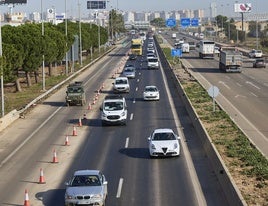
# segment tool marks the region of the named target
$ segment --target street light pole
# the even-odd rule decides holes
[[[1,23],[2,19],[0,19],[0,57],[1,59],[0,64],[1,80],[1,106],[2,110],[1,108],[2,117],[4,117],[5,113],[5,112],[4,105],[5,107],[4,100],[4,85],[3,68],[2,53],[2,40],[1,25],[2,27]],[[1,17],[1,12],[0,15]]]
[[[79,0],[78,1],[78,5],[79,19],[79,47],[80,51],[79,49],[80,53],[80,66],[83,66],[82,57],[82,41],[81,26],[81,13],[80,9],[81,5]]]
[[[67,45],[68,47],[67,40],[67,34],[68,36],[67,29],[67,5],[66,1],[68,0],[65,0],[65,29],[66,43],[66,48],[68,48]],[[68,51],[67,49],[65,59],[65,63],[66,75],[68,75]]]
[[[46,83],[45,85],[45,59],[44,52],[43,50],[42,59],[42,91],[43,91],[47,90],[45,88]],[[42,25],[42,40],[43,42],[41,43],[44,43],[44,25],[43,10],[43,0],[41,0],[41,19],[42,23],[41,21]]]

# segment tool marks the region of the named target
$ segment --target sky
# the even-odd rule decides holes
[[[118,8],[119,10],[126,11],[168,11],[188,9],[202,9],[205,11],[205,15],[208,16],[209,12],[209,7],[211,2],[216,2],[217,6],[217,13],[222,15],[223,14],[227,16],[236,16],[233,10],[233,6],[235,2],[240,3],[252,3],[252,13],[268,13],[268,0],[247,0],[243,1],[227,0],[109,0],[107,4],[107,9]],[[65,13],[65,1],[66,3],[67,16],[78,17],[78,2],[81,6],[81,16],[87,16],[91,12],[87,8],[87,0],[27,0],[27,5],[17,5],[13,8],[13,12],[23,12],[30,13],[35,11],[37,12],[41,12],[41,1],[43,5],[43,11],[50,8],[55,8],[56,13]],[[8,11],[8,6],[3,4],[0,8],[0,13]]]

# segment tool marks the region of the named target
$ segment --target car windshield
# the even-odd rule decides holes
[[[123,70],[126,72],[134,72],[134,68],[132,67],[128,67]]]
[[[170,140],[174,140],[176,139],[173,133],[155,133],[152,139],[153,140],[157,141]]]
[[[123,79],[118,79],[120,80],[116,80],[115,83],[118,84],[127,84],[127,80]]]
[[[148,62],[158,62],[158,59],[156,58],[152,58],[148,59]]]
[[[71,183],[71,186],[75,187],[84,186],[100,186],[101,184],[99,177],[96,175],[78,175],[74,177]]]
[[[145,90],[147,92],[156,92],[157,90],[157,88],[155,87],[146,87]]]
[[[68,90],[68,93],[79,93],[83,92],[83,88],[79,87],[70,87],[66,90]]]
[[[113,111],[122,110],[123,108],[123,102],[105,102],[104,105],[104,109],[107,111]]]

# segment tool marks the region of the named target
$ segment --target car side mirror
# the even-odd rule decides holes
[[[149,140],[147,141],[151,141],[151,137],[146,138]]]
[[[70,185],[69,182],[65,182],[65,185],[68,186]]]

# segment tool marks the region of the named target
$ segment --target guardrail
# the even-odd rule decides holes
[[[182,85],[173,71],[171,66],[167,60],[157,41],[156,42],[157,49],[159,52],[159,57],[163,66],[164,70],[166,74],[171,76],[174,84],[184,104],[189,116],[200,139],[203,147],[209,159],[217,177],[222,187],[228,202],[229,202],[229,205],[246,206],[247,204],[233,180],[228,170],[223,161],[206,130],[203,126],[196,112],[186,94],[183,89]],[[182,65],[186,72],[190,72],[187,67],[182,64]],[[189,75],[193,76],[192,74]]]
[[[37,97],[20,110],[14,110],[9,113],[0,119],[0,132],[10,125],[11,124],[16,120],[21,117],[23,117],[23,115],[25,112],[26,111],[34,105],[39,102],[46,97],[56,90],[61,87],[69,81],[75,77],[79,74],[83,72],[83,71],[97,62],[102,58],[108,53],[117,47],[113,47],[107,51],[99,57],[95,59],[91,62],[77,71],[72,74],[65,79],[65,80],[54,86]]]

